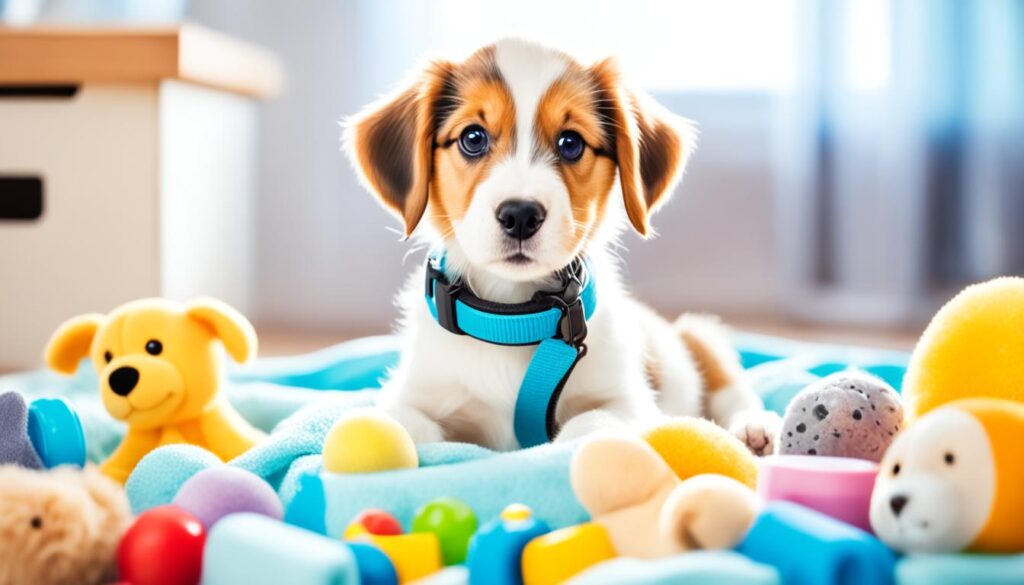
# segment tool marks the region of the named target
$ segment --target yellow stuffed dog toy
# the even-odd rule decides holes
[[[90,356],[99,375],[101,396],[104,406],[113,417],[126,423],[129,428],[121,444],[100,468],[110,478],[124,482],[142,457],[159,446],[177,443],[189,443],[208,449],[223,460],[233,459],[254,446],[264,436],[247,423],[229,404],[220,390],[224,375],[224,360],[220,345],[240,364],[255,356],[257,343],[254,328],[240,313],[222,302],[211,299],[200,299],[184,304],[158,299],[145,299],[122,305],[108,315],[88,314],[71,319],[58,328],[47,346],[45,358],[50,368],[65,374],[74,374],[83,358]]]

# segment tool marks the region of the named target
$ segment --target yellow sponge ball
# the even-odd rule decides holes
[[[406,430],[398,422],[379,411],[372,409],[359,409],[346,414],[337,420],[325,439],[323,451],[323,464],[326,471],[337,473],[365,473],[418,467],[418,454],[414,443]]]
[[[671,420],[648,431],[644,438],[665,461],[681,481],[700,474],[713,473],[732,478],[751,488],[756,488],[758,469],[756,457],[736,438],[724,429],[710,421],[697,418],[685,417]]]
[[[918,343],[911,358],[903,385],[903,393],[906,411],[911,419],[919,417],[937,406],[960,398],[985,397],[1024,401],[1024,278],[1004,277],[968,287],[946,304],[933,318]]]

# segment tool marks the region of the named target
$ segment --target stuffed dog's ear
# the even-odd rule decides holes
[[[367,186],[387,208],[403,220],[405,236],[411,235],[421,219],[427,204],[434,149],[435,111],[440,104],[442,95],[449,83],[452,64],[444,62],[433,62],[401,92],[368,106],[345,124],[344,141],[346,150],[357,172]]]
[[[236,362],[245,363],[255,356],[257,349],[257,339],[255,331],[251,323],[239,312],[225,303],[211,298],[201,298],[189,302],[186,306],[186,315],[202,323],[211,329],[215,336],[221,340],[226,350]]]
[[[48,366],[55,371],[69,375],[75,373],[82,359],[87,356],[96,333],[103,321],[104,315],[92,313],[75,317],[63,323],[51,337],[46,346],[44,358]]]
[[[570,479],[576,497],[585,509],[593,516],[609,513],[641,503],[667,485],[674,485],[678,480],[665,462],[647,443],[635,437],[608,433],[595,435],[585,440],[573,456],[570,468]]]
[[[611,58],[598,63],[590,69],[599,90],[601,115],[614,138],[614,151],[618,165],[622,192],[628,217],[637,232],[646,237],[650,231],[649,218],[667,200],[680,179],[689,157],[695,147],[697,132],[693,122],[673,114],[641,93],[631,91],[623,87],[617,65]]]

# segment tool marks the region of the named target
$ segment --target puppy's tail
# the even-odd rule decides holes
[[[716,316],[684,313],[674,322],[673,327],[696,362],[704,382],[706,391],[712,393],[741,384],[744,380],[743,370],[738,353],[731,343],[729,332]]]

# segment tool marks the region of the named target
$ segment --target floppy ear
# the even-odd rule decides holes
[[[346,123],[343,141],[349,156],[356,170],[366,185],[387,208],[403,220],[406,237],[411,235],[421,219],[427,204],[434,149],[435,112],[447,87],[452,67],[450,63],[437,61],[432,63],[401,91],[367,107]]]
[[[57,372],[69,375],[75,373],[82,359],[88,356],[93,339],[103,320],[104,316],[100,314],[92,313],[75,317],[63,323],[51,337],[46,346],[44,357],[45,361],[50,368]]]
[[[623,87],[617,65],[611,58],[595,64],[591,70],[599,89],[601,113],[614,136],[614,151],[618,163],[622,192],[628,217],[636,231],[642,236],[647,236],[650,230],[649,221],[651,215],[667,200],[680,179],[689,157],[695,147],[697,132],[693,122],[670,112],[642,93],[631,91]]]
[[[676,484],[678,480],[663,459],[645,442],[633,436],[606,433],[592,435],[581,444],[573,456],[570,467],[570,477],[575,496],[585,509],[594,517],[642,503],[667,485]]]
[[[211,298],[201,298],[189,302],[186,306],[186,314],[190,317],[209,327],[222,342],[226,350],[236,362],[245,363],[255,356],[257,349],[257,339],[255,331],[250,322],[239,312],[225,303]]]

